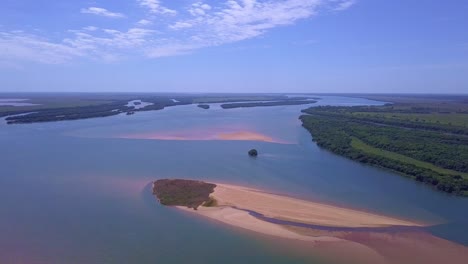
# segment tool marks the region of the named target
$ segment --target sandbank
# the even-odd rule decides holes
[[[221,184],[216,184],[214,191],[211,195],[217,202],[218,206],[210,210],[218,210],[222,211],[223,207],[229,207],[236,211],[249,210],[270,218],[321,226],[334,227],[348,227],[352,228],[373,227],[406,226],[422,226],[422,224],[415,222],[371,213],[329,205],[315,202],[302,200],[285,196],[265,192],[255,189],[233,185]],[[199,213],[206,212],[202,208]],[[222,218],[222,213],[218,213],[219,217]],[[231,211],[224,211],[227,213]]]

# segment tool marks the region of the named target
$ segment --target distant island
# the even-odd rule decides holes
[[[312,107],[302,111],[306,114],[300,117],[304,127],[311,133],[315,142],[321,147],[338,154],[360,162],[391,170],[418,181],[434,187],[438,190],[462,196],[468,196],[468,104],[455,98],[406,96],[380,96],[370,98],[394,102],[381,106],[357,106],[353,107],[331,106]]]
[[[240,108],[257,107],[263,107],[278,106],[299,105],[312,104],[318,102],[314,100],[281,100],[283,101],[265,102],[255,102],[235,103],[221,104],[221,107],[224,109]]]
[[[206,104],[198,104],[200,105],[196,105],[200,108],[205,109],[209,109],[210,107],[210,105]]]

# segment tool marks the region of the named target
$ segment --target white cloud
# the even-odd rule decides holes
[[[88,32],[78,31],[74,31],[74,36],[63,40],[63,44],[87,54],[90,58],[100,58],[106,60],[112,59],[112,60],[127,56],[129,54],[133,54],[136,50],[136,54],[144,52],[139,49],[144,48],[150,44],[152,40],[150,36],[157,32],[153,30],[140,28],[132,28],[125,32],[112,29],[103,29],[100,35],[95,34],[93,35]]]
[[[0,59],[7,61],[12,60],[29,61],[47,64],[58,64],[66,62],[73,58],[85,55],[79,50],[60,43],[56,44],[42,38],[19,31],[13,31],[11,32],[0,32]]]
[[[187,10],[193,18],[179,20],[170,26],[171,29],[179,29],[189,30],[188,34],[192,33],[189,38],[180,40],[179,41],[180,46],[184,48],[184,54],[188,51],[188,46],[193,46],[193,49],[220,45],[239,41],[256,37],[265,33],[270,29],[280,26],[292,24],[298,20],[307,18],[313,16],[324,1],[322,0],[299,0],[267,1],[245,0],[240,1],[232,0],[228,0],[219,7],[212,10],[211,6],[207,6],[203,9],[204,4],[200,2],[191,5]]]
[[[205,3],[201,2],[195,2],[197,3],[192,4],[190,8],[189,7],[188,12],[194,16],[202,15],[206,15],[205,14],[207,10],[211,10],[211,6]]]
[[[161,1],[157,0],[137,0],[140,5],[140,6],[144,7],[148,9],[150,13],[157,14],[164,14],[173,15],[177,14],[177,11],[172,9],[170,9],[161,5]]]
[[[89,8],[85,8],[81,9],[81,13],[88,14],[92,14],[96,15],[101,16],[112,18],[122,18],[126,16],[121,13],[117,13],[111,12],[104,8],[96,7],[87,7]]]
[[[147,17],[136,22],[128,22],[128,30],[119,30],[111,28],[102,29],[95,26],[87,26],[80,29],[67,31],[65,36],[58,40],[52,40],[18,31],[10,31],[0,30],[0,58],[12,60],[27,60],[45,63],[63,63],[78,58],[88,58],[109,61],[135,56],[154,58],[186,54],[199,49],[227,44],[258,37],[277,27],[286,26],[311,17],[321,12],[344,10],[354,5],[355,0],[237,0],[209,1],[197,1],[176,11],[165,7],[160,0],[134,0],[142,7],[148,10]],[[123,14],[110,12],[104,8],[90,7],[81,12],[112,17],[123,17]]]
[[[342,2],[337,1],[339,2],[337,6],[333,9],[336,11],[342,11],[347,9],[354,5],[356,2],[356,0],[346,0],[344,1],[340,1]]]
[[[169,26],[172,29],[177,30],[187,28],[193,27],[193,24],[192,24],[188,22],[181,22],[179,21],[174,24]]]
[[[142,19],[138,21],[137,24],[138,25],[143,26],[147,26],[152,24],[152,21],[146,19]]]

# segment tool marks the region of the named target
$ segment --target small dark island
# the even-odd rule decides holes
[[[208,109],[211,107],[207,104],[198,104],[200,105],[196,105],[200,108],[204,109]]]
[[[132,115],[136,113],[132,111],[131,111],[127,112],[126,111],[126,115]]]
[[[203,182],[203,181],[176,179],[163,179],[153,182],[153,193],[162,205],[171,206],[185,206],[196,210],[200,205],[207,206],[213,206],[217,203],[209,195],[214,192],[215,184]]]
[[[255,149],[251,149],[250,151],[249,149],[248,155],[252,157],[254,157],[258,156],[258,151]]]

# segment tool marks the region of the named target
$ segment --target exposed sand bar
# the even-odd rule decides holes
[[[419,223],[376,214],[318,203],[264,192],[254,189],[231,185],[221,184],[217,184],[214,192],[212,195],[218,203],[218,209],[224,207],[231,207],[250,210],[258,213],[270,218],[281,219],[289,221],[321,226],[338,227],[377,227],[400,226],[423,226]]]
[[[331,259],[340,263],[348,263],[423,264],[436,264],[445,262],[452,263],[466,263],[467,247],[433,236],[420,227],[425,226],[420,223],[372,213],[313,202],[265,192],[255,189],[244,187],[217,183],[211,196],[217,201],[216,207],[199,207],[195,210],[184,207],[178,207],[182,210],[254,232],[285,239],[289,241],[302,241],[308,246],[312,245]],[[273,222],[266,221],[253,215],[246,210],[253,211],[269,218],[286,220],[289,222],[309,224],[315,226],[331,227],[325,230],[290,226]],[[392,229],[395,227],[404,227],[401,229]],[[350,228],[346,231],[342,231],[343,228]],[[392,230],[390,232],[380,230]]]
[[[421,224],[366,212],[338,207],[269,193],[254,189],[238,186],[223,184],[216,184],[214,191],[210,196],[216,200],[217,205],[213,207],[205,207],[201,206],[196,210],[180,206],[178,208],[220,221],[224,223],[259,233],[290,239],[306,241],[342,241],[342,239],[328,235],[320,236],[315,236],[305,235],[290,229],[281,224],[270,222],[256,217],[251,214],[247,210],[256,212],[270,218],[319,226],[336,227],[363,228],[376,228],[398,226],[421,226]]]

